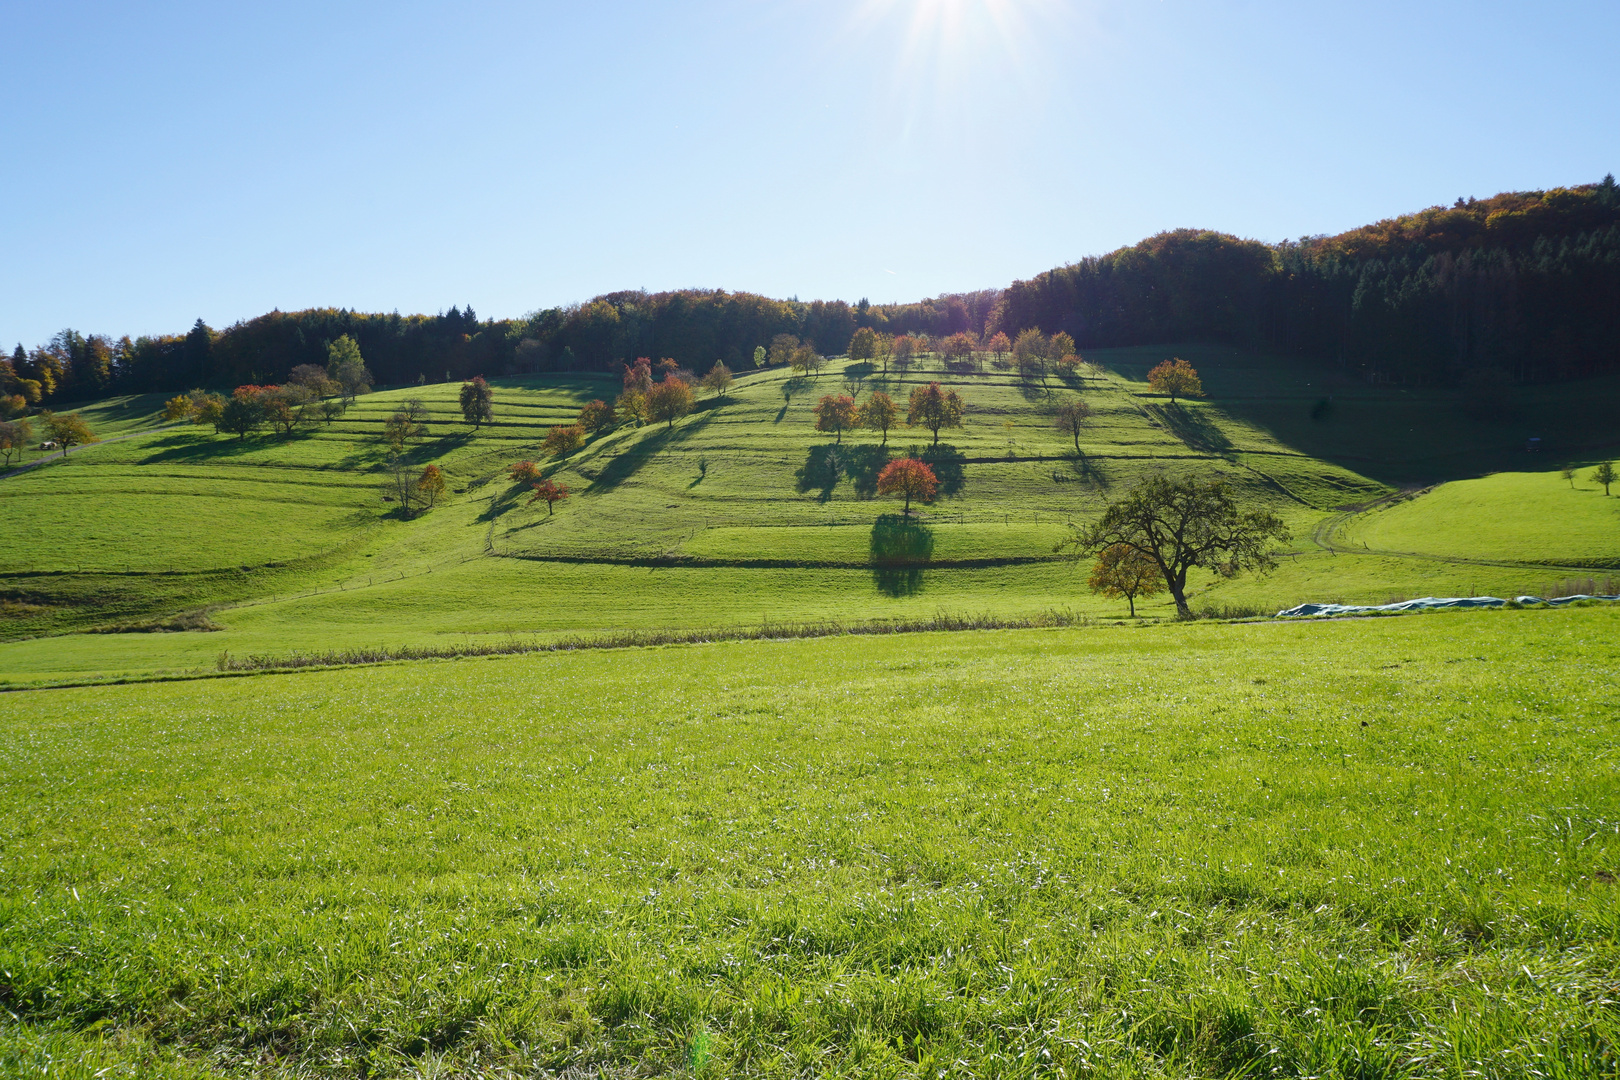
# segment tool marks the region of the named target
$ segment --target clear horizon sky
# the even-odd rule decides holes
[[[325,306],[430,313],[471,304],[482,318],[514,316],[619,289],[715,287],[786,297],[892,301],[997,286],[1179,226],[1211,228],[1268,241],[1337,231],[1466,196],[1592,182],[1620,168],[1620,5],[1613,2],[1305,4],[1275,0],[695,0],[685,3],[288,2],[256,5],[0,1],[0,343],[36,345],[64,327],[114,336],[182,332],[199,316],[217,328],[272,310]]]

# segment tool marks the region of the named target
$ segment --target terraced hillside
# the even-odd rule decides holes
[[[1066,528],[1145,475],[1163,470],[1219,473],[1284,516],[1296,536],[1280,571],[1266,578],[1199,582],[1195,606],[1270,611],[1306,599],[1360,599],[1468,590],[1522,591],[1620,557],[1601,497],[1536,472],[1549,500],[1583,500],[1583,548],[1529,543],[1520,559],[1464,561],[1468,528],[1428,530],[1426,512],[1451,515],[1445,496],[1423,495],[1400,510],[1433,545],[1347,533],[1334,508],[1372,504],[1415,475],[1432,482],[1456,475],[1458,446],[1479,460],[1551,464],[1524,454],[1525,435],[1556,416],[1568,448],[1602,447],[1614,381],[1548,389],[1518,419],[1480,424],[1444,393],[1370,387],[1237,350],[1191,346],[1096,353],[1079,378],[1031,384],[996,370],[950,375],[931,357],[901,377],[838,361],[816,378],[775,370],[742,375],[726,399],[707,398],[674,428],[621,426],[547,469],[575,493],[550,515],[504,475],[511,461],[540,457],[539,440],[591,398],[613,398],[618,381],[588,376],[496,380],[495,421],[475,429],[460,418],[456,384],[389,389],[361,397],[342,419],[291,435],[218,436],[191,425],[156,429],[157,399],[122,399],[85,410],[94,427],[126,436],[0,479],[0,600],[5,613],[0,678],[27,681],[211,668],[220,654],[277,654],[358,646],[461,642],[643,627],[708,627],[776,621],[905,619],[942,611],[1022,616],[1060,609],[1107,620],[1124,610],[1090,597],[1076,568],[1051,554]],[[947,381],[968,401],[964,427],[944,432],[936,449],[922,429],[847,434],[841,443],[813,431],[811,408],[823,393],[886,391],[901,402],[917,384]],[[406,456],[413,468],[435,461],[450,479],[447,502],[407,522],[383,498],[385,420],[408,398],[426,403],[428,433]],[[930,459],[942,481],[941,498],[908,523],[872,491],[881,462],[903,452]],[[1200,368],[1211,397],[1175,405],[1146,391],[1145,370],[1172,350]],[[1078,394],[1092,404],[1094,419],[1075,446],[1051,424],[1056,404]],[[1542,510],[1525,521],[1526,539],[1560,525]],[[206,628],[202,632],[142,633],[172,625]],[[1169,606],[1150,601],[1141,612],[1161,618]]]

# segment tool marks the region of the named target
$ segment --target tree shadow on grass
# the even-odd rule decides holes
[[[235,436],[219,436],[200,433],[174,434],[147,444],[160,449],[141,458],[140,464],[154,464],[170,462],[190,463],[211,460],[229,459],[258,452],[271,442],[271,438],[261,435],[241,439]]]
[[[939,495],[954,496],[962,490],[965,482],[965,456],[955,445],[942,443],[925,450],[918,458],[930,467],[939,483]]]
[[[704,427],[712,420],[715,411],[709,410],[681,422],[672,430],[662,424],[656,432],[644,436],[616,455],[593,477],[589,477],[591,491],[600,493],[612,490],[630,478],[660,451],[678,446]]]
[[[880,592],[891,597],[904,597],[917,593],[922,587],[924,569],[931,559],[934,546],[934,533],[928,526],[904,514],[885,514],[878,517],[872,528],[869,547],[875,586]]]
[[[784,400],[788,403],[796,395],[810,389],[814,385],[811,377],[800,375],[794,375],[785,380],[782,384],[782,388]]]
[[[1224,453],[1232,450],[1232,444],[1223,432],[1199,409],[1190,409],[1179,403],[1149,404],[1144,406],[1145,411],[1165,425],[1167,429],[1191,449],[1212,453]]]
[[[848,477],[857,498],[868,499],[876,494],[877,477],[889,459],[887,448],[873,444],[820,444],[807,452],[804,464],[796,471],[797,489],[801,495],[817,489],[819,501],[828,502],[841,478]]]
[[[1098,465],[1082,453],[1072,455],[1066,458],[1067,468],[1054,468],[1052,477],[1055,483],[1080,483],[1092,485],[1100,490],[1107,490],[1110,486],[1110,481]]]

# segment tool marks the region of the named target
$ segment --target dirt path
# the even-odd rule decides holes
[[[89,446],[100,445],[127,440],[133,438],[176,427],[183,426],[186,421],[126,433],[98,440],[92,444],[81,444],[81,452]],[[67,457],[70,451],[60,450],[45,455],[9,471],[0,473],[0,480],[16,476],[46,463]]]

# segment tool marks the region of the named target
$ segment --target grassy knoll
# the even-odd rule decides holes
[[[1081,378],[1031,383],[997,370],[949,375],[930,357],[902,377],[839,361],[814,379],[774,370],[743,375],[725,400],[703,396],[696,412],[673,427],[620,427],[547,469],[575,493],[550,516],[504,476],[507,463],[536,457],[546,429],[572,419],[582,401],[615,395],[616,380],[581,375],[496,380],[495,422],[475,429],[460,420],[454,383],[365,394],[343,418],[288,436],[220,437],[192,426],[151,431],[0,481],[0,681],[29,682],[207,669],[222,650],[241,655],[657,627],[712,627],[765,621],[908,619],[937,611],[1025,615],[1057,608],[1117,620],[1125,607],[1090,597],[1082,575],[1050,553],[1067,520],[1082,520],[1143,477],[1164,470],[1220,475],[1283,516],[1296,535],[1280,570],[1269,578],[1197,581],[1194,608],[1271,612],[1307,599],[1371,601],[1428,593],[1534,591],[1580,567],[1614,566],[1620,545],[1587,504],[1575,547],[1550,482],[1547,507],[1505,496],[1480,513],[1517,519],[1491,558],[1479,559],[1478,529],[1450,521],[1447,486],[1402,506],[1348,519],[1336,508],[1372,504],[1414,475],[1431,482],[1459,475],[1458,445],[1482,461],[1531,462],[1518,427],[1468,422],[1450,392],[1338,386],[1334,375],[1238,350],[1184,346],[1097,352]],[[821,394],[883,390],[900,400],[932,378],[952,383],[969,403],[963,428],[943,432],[937,448],[921,429],[896,429],[884,449],[870,432],[849,433],[841,444],[812,430],[811,409]],[[409,522],[381,497],[387,453],[380,438],[387,417],[410,397],[426,402],[428,435],[406,454],[412,469],[434,461],[450,480],[445,503]],[[883,462],[903,452],[925,456],[940,474],[942,498],[906,523],[872,490]],[[1529,424],[1557,394],[1568,403],[1564,439],[1591,446],[1614,436],[1588,404],[1610,400],[1614,386],[1604,381],[1530,392]],[[1174,351],[1202,371],[1210,398],[1174,405],[1146,391],[1145,368]],[[1092,404],[1094,419],[1075,446],[1050,423],[1057,404],[1078,394]],[[214,632],[81,635],[78,631],[173,626],[178,614]],[[1406,534],[1374,543],[1359,534],[1364,521],[1407,521]],[[141,417],[159,402],[108,402],[109,416]],[[1171,612],[1164,598],[1138,605],[1150,620]],[[1313,417],[1326,391],[1333,408]]]
[[[1612,1003],[1620,969],[1620,765],[1615,748],[1620,612],[1586,609],[1441,615],[1312,625],[1222,624],[753,643],[440,663],[0,696],[0,1072],[99,1075],[572,1075],[1577,1077],[1614,1074],[1620,1027]]]

